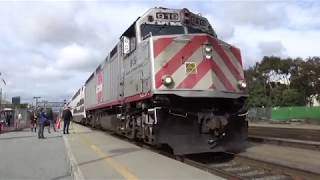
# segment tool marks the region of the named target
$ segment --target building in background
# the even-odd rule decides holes
[[[15,96],[17,97],[12,97],[12,104],[15,105],[20,105],[20,100],[21,102],[20,97],[21,96]]]

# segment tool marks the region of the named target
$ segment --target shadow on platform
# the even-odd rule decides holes
[[[111,158],[119,156],[130,153],[138,151],[140,151],[143,149],[135,148],[121,148],[119,149],[115,149],[110,151],[110,152],[115,153],[115,154],[99,158],[77,164],[80,166],[96,162]]]

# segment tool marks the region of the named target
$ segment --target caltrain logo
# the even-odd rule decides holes
[[[103,100],[103,73],[101,70],[97,75],[97,79],[96,92],[97,100],[98,102],[102,102]]]
[[[192,62],[187,62],[185,63],[186,67],[186,70],[185,70],[187,74],[192,74],[190,73],[195,74],[197,73],[197,68],[196,63]]]

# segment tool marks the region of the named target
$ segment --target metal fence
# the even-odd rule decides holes
[[[247,118],[248,118],[249,121],[267,121],[271,119],[272,119],[271,116],[272,112],[272,108],[252,108],[250,109],[249,109]]]
[[[248,117],[247,117],[249,121],[279,121],[277,122],[286,121],[305,121],[316,122],[320,123],[320,106],[314,107],[298,106],[294,106],[296,107],[283,107],[263,108],[252,108],[249,110]]]

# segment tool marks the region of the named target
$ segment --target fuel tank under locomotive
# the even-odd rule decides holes
[[[158,96],[146,101],[127,105],[111,111],[97,112],[91,117],[91,124],[126,136],[131,139],[138,139],[142,140],[146,143],[159,146],[164,144],[169,145],[172,149],[174,154],[178,155],[199,153],[206,152],[236,152],[240,151],[244,148],[247,135],[248,125],[246,120],[246,111],[243,107],[244,103],[244,99],[209,98],[183,98],[175,96]]]

